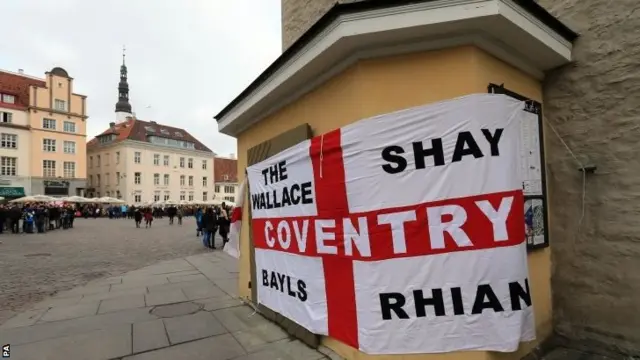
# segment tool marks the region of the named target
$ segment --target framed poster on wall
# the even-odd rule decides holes
[[[542,107],[540,103],[507,89],[502,85],[488,84],[488,93],[503,94],[525,102],[523,122],[521,126],[521,139],[522,143],[521,164],[522,184],[525,200],[525,226],[527,245],[528,249],[532,250],[549,246],[548,229],[548,219],[546,185],[546,177],[544,163],[544,151]]]

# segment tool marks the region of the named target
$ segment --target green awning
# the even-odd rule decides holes
[[[24,197],[25,195],[24,188],[22,187],[0,187],[0,197],[9,198],[15,198]]]

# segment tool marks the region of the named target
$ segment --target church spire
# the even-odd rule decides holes
[[[126,50],[123,46],[123,55],[122,53],[123,61],[120,70],[120,81],[118,87],[118,101],[116,104],[115,110],[118,115],[123,115],[117,117],[122,117],[131,116],[132,110],[131,106],[129,102],[129,88],[127,80],[127,68],[125,62],[125,52]],[[125,120],[123,119],[117,119],[120,120]]]

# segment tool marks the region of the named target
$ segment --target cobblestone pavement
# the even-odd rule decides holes
[[[34,305],[0,325],[0,344],[9,344],[11,360],[171,360],[178,359],[202,360],[321,360],[329,357],[291,338],[286,332],[237,300],[238,271],[237,261],[219,250],[161,262],[116,276],[93,280],[84,286],[61,292]],[[335,354],[325,351],[333,359],[338,359]]]
[[[165,259],[173,259],[206,252],[208,251],[195,236],[195,223],[193,218],[186,218],[182,226],[168,224],[168,218],[155,219],[152,229],[135,228],[133,220],[85,219],[76,219],[73,229],[67,230],[60,229],[43,234],[0,234],[0,325],[12,316],[47,296],[85,284],[91,280],[115,275],[149,265]]]

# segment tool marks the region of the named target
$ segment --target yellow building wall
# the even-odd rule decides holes
[[[538,101],[542,100],[541,83],[471,45],[457,48],[381,58],[362,61],[352,66],[320,87],[249,128],[238,136],[238,174],[242,182],[247,164],[247,151],[252,147],[299,125],[304,121],[310,125],[315,136],[361,119],[410,107],[427,104],[474,93],[486,93],[489,82],[504,84],[508,88]],[[551,334],[550,252],[547,248],[529,255],[530,280],[538,337],[539,341]],[[324,338],[322,343],[347,359],[374,359],[415,360],[419,359],[466,360],[519,359],[538,343],[523,344],[518,352],[507,354],[487,352],[463,352],[444,354],[429,354],[378,356],[366,355],[332,338]],[[239,295],[244,298],[250,298],[249,224],[247,220],[242,224],[239,284]],[[245,206],[243,218],[248,219],[248,210]]]
[[[63,168],[63,162],[68,161],[75,162],[75,178],[84,180],[87,176],[86,151],[86,120],[81,116],[86,115],[86,102],[83,109],[83,100],[84,96],[73,93],[73,80],[48,73],[45,80],[47,88],[35,87],[32,91],[31,102],[36,108],[29,111],[29,120],[32,138],[31,145],[31,176],[38,177],[43,176],[43,160],[56,160],[56,177],[64,177]],[[44,152],[42,142],[44,138],[56,140],[56,152]],[[74,141],[76,150],[74,154],[65,154],[63,150],[64,141]],[[68,112],[60,112],[55,110],[55,98],[67,102]],[[43,129],[43,122],[44,118],[56,120],[56,130]],[[75,133],[64,132],[64,122],[73,122],[75,126]]]

